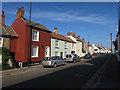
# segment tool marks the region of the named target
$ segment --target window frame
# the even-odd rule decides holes
[[[32,41],[36,41],[39,42],[39,31],[33,29],[32,32]],[[37,33],[37,40],[33,39],[34,34],[33,33],[35,30]]]
[[[31,52],[31,57],[34,58],[38,57],[38,54],[39,54],[39,46],[32,45],[32,48],[34,47],[37,47],[36,56],[34,56],[32,54],[33,51]],[[33,49],[32,49],[33,50]]]

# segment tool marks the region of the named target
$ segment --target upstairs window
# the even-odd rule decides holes
[[[55,42],[55,47],[58,48],[59,47],[58,43],[59,43],[57,39]]]
[[[32,41],[39,41],[39,31],[33,30],[32,35]]]
[[[67,42],[65,42],[65,50],[67,47]]]

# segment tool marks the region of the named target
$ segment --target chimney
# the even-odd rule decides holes
[[[80,39],[80,35],[79,36],[78,34],[77,39]]]
[[[83,39],[82,37],[82,41],[85,41],[84,37]]]
[[[72,32],[71,34],[70,30],[67,34],[67,36],[71,36]]]
[[[76,37],[76,33],[72,33],[72,35],[75,39]]]
[[[16,14],[16,19],[20,18],[24,18],[24,7],[20,7],[22,8],[18,8],[18,12]]]
[[[3,26],[4,26],[5,18],[4,12],[3,10],[0,16],[0,25]]]
[[[90,42],[88,42],[88,47],[90,44]]]
[[[58,34],[58,29],[56,28],[52,31],[57,34]]]

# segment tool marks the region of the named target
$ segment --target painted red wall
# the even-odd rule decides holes
[[[33,47],[35,44],[35,46],[39,46],[38,54],[38,58],[31,58],[32,61],[37,61],[38,60],[42,61],[45,56],[45,50],[46,46],[49,46],[50,48],[50,33],[45,31],[34,29],[31,30],[35,30],[39,31],[39,42],[33,41],[32,42]],[[44,47],[41,46],[42,44],[43,46]]]
[[[20,19],[16,19],[13,23],[12,25],[11,25],[18,35],[18,39],[13,39],[11,42],[11,51],[14,52],[15,52],[15,57],[16,61],[21,62],[27,62],[28,54],[28,41],[29,27],[27,26],[27,22],[26,24],[20,17]],[[38,57],[34,58],[31,58],[31,61],[42,61],[45,56],[45,50],[46,46],[49,46],[50,48],[50,32],[42,31],[43,30],[34,29],[38,31],[39,31],[39,42],[32,41],[32,37],[31,36],[32,45],[39,46]],[[43,48],[40,46],[43,45]],[[33,31],[33,28],[32,29]]]

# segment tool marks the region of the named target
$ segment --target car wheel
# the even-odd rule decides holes
[[[64,65],[68,64],[66,63],[68,62],[64,62]]]
[[[77,62],[75,61],[74,59],[73,63]]]
[[[53,66],[55,69],[57,66],[57,64],[55,62]]]

